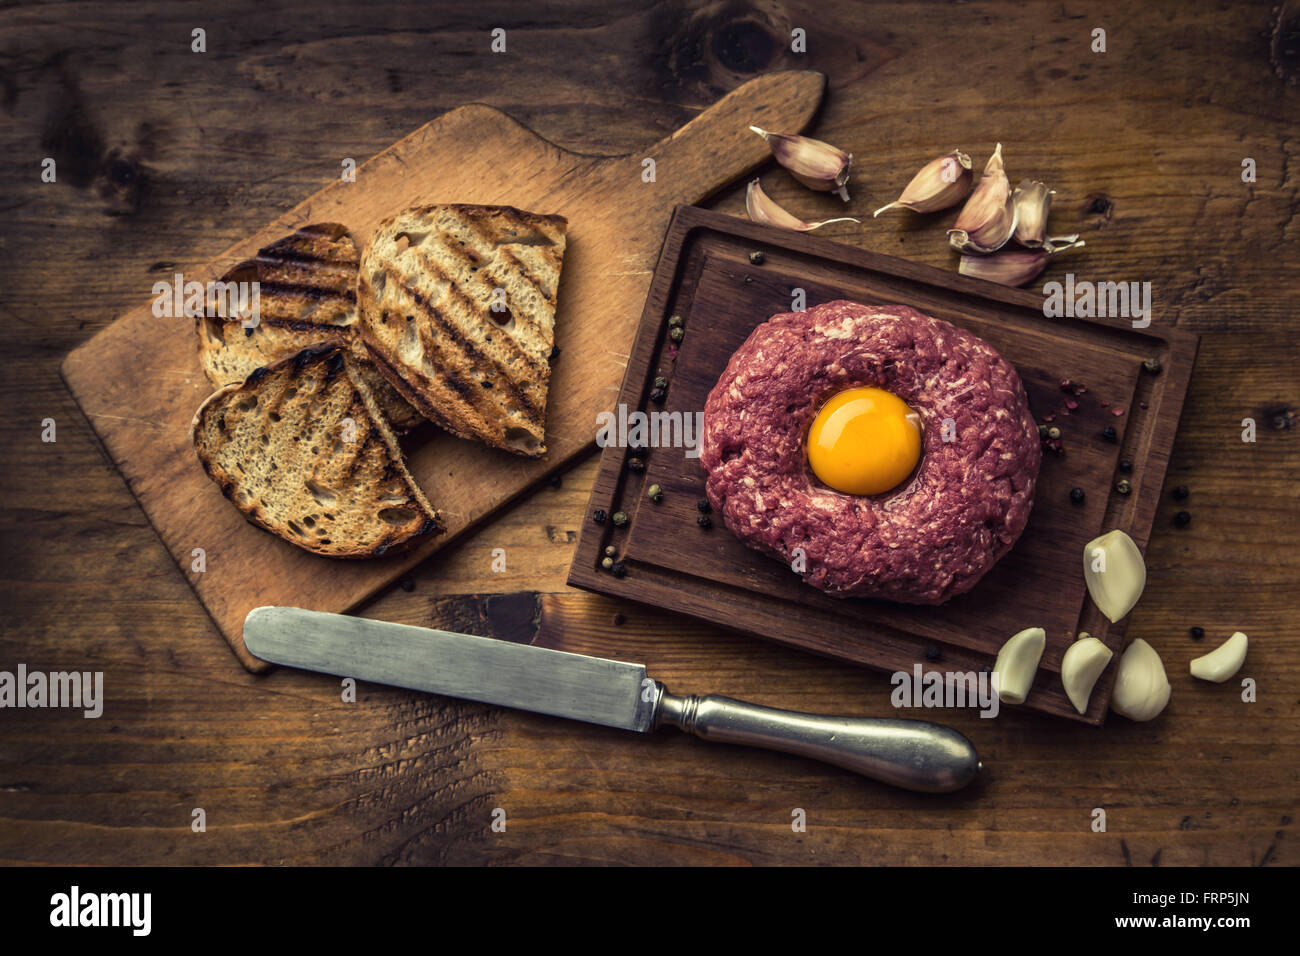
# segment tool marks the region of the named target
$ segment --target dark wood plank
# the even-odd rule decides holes
[[[1038,421],[1052,420],[1062,431],[1065,458],[1045,454],[1033,512],[1021,540],[973,590],[937,608],[833,598],[805,585],[780,564],[747,548],[723,528],[697,528],[695,502],[704,496],[703,471],[689,454],[681,428],[672,433],[680,446],[634,450],[624,436],[604,449],[589,511],[626,512],[627,525],[584,523],[569,583],[671,609],[838,659],[893,672],[973,673],[991,667],[1004,640],[1028,626],[1044,626],[1049,640],[1027,708],[1099,725],[1106,715],[1115,668],[1098,683],[1085,715],[1074,710],[1059,680],[1061,655],[1083,629],[1119,652],[1125,624],[1111,624],[1087,601],[1081,566],[1085,543],[1115,527],[1146,544],[1194,359],[1197,337],[1174,328],[1134,328],[1127,318],[1045,320],[1041,298],[904,261],[683,206],[675,216],[655,275],[619,397],[620,415],[664,413],[694,420],[733,352],[768,316],[790,311],[791,289],[804,288],[808,307],[840,298],[878,304],[903,303],[980,335],[1019,369]],[[1128,496],[1113,491],[1120,455],[1133,462]],[[602,553],[611,545],[628,571],[622,578],[601,570]],[[660,407],[648,399],[654,378],[668,378],[668,400]],[[668,339],[668,318],[681,315],[686,333],[679,347]],[[1087,386],[1086,394],[1066,396],[1059,386],[1065,378]],[[1090,495],[1083,508],[1069,500],[1069,489],[1078,484]],[[650,503],[645,490],[654,483],[664,490],[662,503]],[[1141,371],[1150,356],[1162,362],[1159,375]],[[626,468],[632,455],[647,463],[640,473]],[[1101,437],[1106,425],[1117,427],[1116,442]],[[940,660],[926,662],[929,648],[940,649]],[[761,265],[748,260],[753,250],[764,254]]]
[[[0,10],[0,142],[14,170],[0,181],[0,339],[8,362],[0,383],[0,665],[103,668],[110,708],[98,722],[49,711],[4,711],[0,745],[0,855],[6,862],[305,863],[1041,864],[1089,866],[1295,865],[1300,762],[1300,590],[1299,468],[1300,341],[1294,334],[1300,263],[1292,254],[1300,218],[1300,143],[1293,131],[1300,66],[1282,41],[1300,28],[1296,3],[1229,5],[1171,0],[1096,9],[994,0],[979,4],[884,3],[682,4],[351,3],[190,5],[139,0],[115,4],[11,3]],[[1044,274],[1152,281],[1159,322],[1199,332],[1202,344],[1146,553],[1150,582],[1128,628],[1160,649],[1175,690],[1169,709],[1151,725],[1113,719],[1100,729],[1007,710],[994,722],[959,713],[941,716],[976,741],[990,773],[983,789],[936,800],[872,785],[831,767],[665,734],[640,738],[502,711],[491,724],[468,712],[431,713],[414,694],[369,692],[348,710],[327,678],[283,672],[257,678],[241,670],[77,409],[57,371],[65,354],[142,300],[171,265],[208,261],[337,177],[340,157],[370,157],[445,110],[474,99],[504,110],[564,149],[612,155],[645,149],[755,73],[808,67],[827,73],[830,93],[812,132],[855,153],[851,204],[809,194],[772,163],[762,169],[764,189],[798,215],[864,218],[825,230],[838,241],[952,270],[944,216],[869,220],[925,160],[957,145],[983,159],[1000,139],[1013,177],[1038,176],[1057,189],[1051,232],[1082,231],[1089,244]],[[592,457],[472,531],[364,608],[373,617],[430,625],[443,595],[547,590],[545,639],[565,648],[643,661],[676,692],[723,693],[777,706],[892,717],[886,676],[634,604],[563,588],[597,465]],[[1258,703],[1190,678],[1186,662],[1238,627],[1249,632]],[[487,20],[510,31],[510,56],[487,53]],[[709,203],[743,218],[743,181]],[[208,54],[188,51],[197,15],[209,31]],[[808,53],[789,51],[790,26],[807,25]],[[41,156],[59,159],[58,184],[39,182]],[[209,807],[209,833],[190,832],[189,810]],[[1111,52],[1091,53],[1088,31],[1106,27]],[[511,814],[506,835],[487,831],[494,806]],[[808,833],[789,831],[793,806],[809,810]],[[41,420],[56,419],[58,443],[39,442]],[[1242,157],[1257,160],[1258,182],[1240,181]],[[1240,441],[1244,416],[1260,423],[1255,444]],[[1107,809],[1108,833],[1091,831],[1093,807]],[[492,572],[492,549],[506,549],[508,569]]]

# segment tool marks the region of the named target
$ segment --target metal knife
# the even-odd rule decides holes
[[[925,720],[837,717],[780,710],[716,695],[676,696],[648,675],[644,666],[483,637],[288,607],[257,607],[246,616],[243,639],[250,653],[267,661],[312,671],[503,706],[646,733],[668,724],[709,741],[755,746],[817,759],[895,786],[922,792],[950,792],[969,784],[982,767],[971,741],[955,730]]]

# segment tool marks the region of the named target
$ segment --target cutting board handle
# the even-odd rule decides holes
[[[630,154],[644,177],[645,159],[655,160],[655,184],[676,194],[676,201],[694,205],[770,158],[771,152],[765,141],[748,129],[752,124],[777,132],[799,133],[810,124],[820,105],[826,83],[825,75],[814,71],[781,71],[752,79],[703,110],[697,117],[641,154]]]

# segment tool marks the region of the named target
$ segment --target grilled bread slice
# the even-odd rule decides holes
[[[360,336],[381,371],[422,414],[454,434],[529,457],[545,454],[545,413],[553,347],[556,299],[566,240],[567,221],[562,216],[534,214],[506,206],[436,205],[412,208],[382,223],[362,252],[357,294]]]
[[[390,424],[399,431],[407,431],[423,419],[379,373],[358,341],[355,290],[358,262],[357,248],[344,226],[336,223],[311,224],[261,249],[255,257],[235,267],[219,280],[225,284],[258,282],[258,322],[246,328],[233,300],[219,295],[196,321],[201,365],[210,381],[217,387],[243,381],[255,370],[310,347],[339,346],[350,348],[349,360],[362,373]]]
[[[442,530],[441,520],[404,466],[399,447],[363,377],[345,359],[345,350],[335,347],[309,349],[255,371],[244,383],[225,386],[208,398],[194,415],[192,441],[205,471],[249,521],[306,550],[331,557],[358,558],[377,556]]]

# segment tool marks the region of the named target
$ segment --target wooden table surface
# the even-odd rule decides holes
[[[66,710],[0,710],[0,860],[12,863],[420,863],[1295,864],[1300,858],[1294,822],[1300,782],[1300,492],[1300,357],[1294,313],[1300,286],[1299,6],[1295,3],[737,3],[414,4],[10,4],[0,11],[0,210],[0,340],[8,360],[0,385],[0,670],[103,670],[106,705],[97,721]],[[929,158],[959,145],[981,164],[1000,140],[1012,179],[1043,178],[1057,190],[1051,231],[1083,233],[1088,246],[1057,261],[1045,276],[1151,282],[1154,320],[1199,332],[1202,345],[1166,484],[1191,488],[1185,504],[1164,495],[1149,549],[1147,591],[1128,628],[1161,651],[1175,689],[1167,712],[1146,725],[1114,717],[1101,730],[1004,710],[999,719],[941,713],[979,746],[988,775],[966,792],[941,797],[903,793],[809,761],[709,744],[669,731],[645,737],[364,684],[346,704],[334,679],[282,671],[256,678],[240,668],[106,457],[57,374],[66,352],[149,295],[151,284],[240,240],[338,175],[342,158],[365,159],[444,110],[475,100],[502,108],[559,145],[592,153],[635,153],[756,72],[814,68],[830,78],[826,104],[811,132],[855,153],[850,212],[766,167],[764,188],[800,216],[857,215],[865,222],[828,227],[829,238],[953,269],[942,235],[951,217],[870,216]],[[563,586],[596,463],[590,458],[535,492],[364,609],[365,615],[411,623],[462,621],[501,633],[532,613],[531,591],[541,592],[542,643],[640,662],[677,692],[720,692],[777,706],[890,717],[889,679]],[[1186,662],[1239,628],[1248,632],[1256,701],[1243,703],[1241,687],[1193,682]],[[743,216],[743,183],[709,204]],[[41,182],[42,158],[57,160],[57,183]],[[490,52],[492,28],[506,29],[506,53]],[[794,29],[806,30],[807,53],[789,51]],[[206,30],[206,53],[190,51],[194,28]],[[42,420],[55,419],[57,441],[42,442]],[[506,571],[491,571],[494,548],[506,549]],[[1256,421],[1255,442],[1242,441],[1243,418]],[[790,826],[796,808],[806,811],[806,833]],[[1093,52],[1095,28],[1105,29],[1106,52]]]

